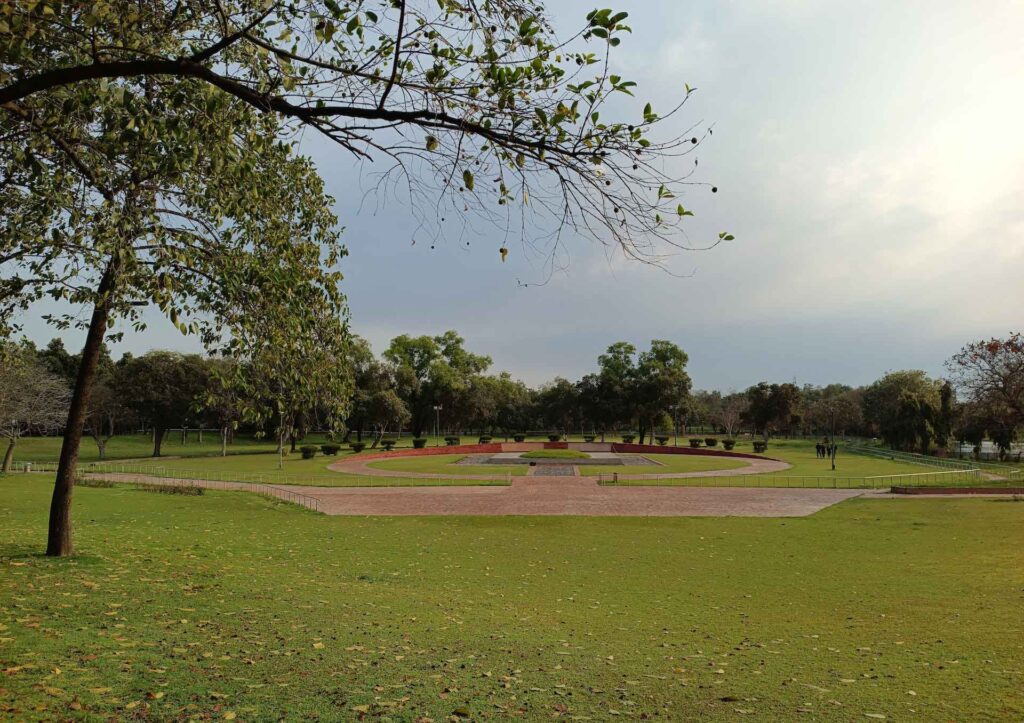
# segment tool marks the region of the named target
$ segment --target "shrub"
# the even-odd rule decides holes
[[[704,440],[707,447],[714,447],[718,445],[718,439],[713,437],[709,437]]]
[[[115,486],[116,482],[106,479],[89,477],[77,476],[75,480],[75,485],[77,486],[95,488],[111,488]]]
[[[583,437],[584,441],[588,443],[592,443],[595,441],[596,437],[593,435],[584,435]]]
[[[385,439],[380,442],[385,451],[392,451],[396,444],[396,440],[392,439]]]
[[[632,444],[635,439],[635,435],[629,434],[623,434],[622,437],[622,442],[628,444]]]
[[[733,450],[736,444],[736,440],[732,439],[726,439],[722,441],[723,447],[727,450]]]
[[[447,446],[456,446],[460,444],[460,437],[456,436],[445,436],[444,439]]]
[[[421,449],[425,448],[427,442],[427,438],[418,437],[412,439],[412,442],[414,449]]]
[[[204,488],[194,484],[168,485],[156,483],[133,483],[134,487],[142,491],[153,492],[164,494],[168,494],[192,496],[202,496],[204,493]]]
[[[551,442],[557,442],[561,440],[561,435],[559,434],[549,434],[547,439]]]
[[[357,454],[361,452],[366,448],[366,444],[363,442],[354,442],[350,443],[350,447],[353,452]]]
[[[763,453],[767,450],[768,444],[766,441],[754,441],[753,444],[753,449],[755,453]]]
[[[689,438],[689,443],[690,447],[695,448],[699,448],[704,440],[700,438]]]
[[[306,445],[299,448],[303,459],[310,459],[314,458],[318,450],[317,446]]]
[[[321,444],[320,449],[323,454],[331,456],[336,455],[340,449],[340,445],[332,443]]]
[[[525,434],[520,433],[518,434],[514,434],[513,436],[513,440],[518,443],[520,443],[524,442],[526,438]]]
[[[662,446],[666,445],[670,438],[667,436],[656,436],[655,439],[658,444]]]
[[[483,435],[479,437],[478,442],[480,444],[488,444],[492,442],[493,437],[489,435]]]

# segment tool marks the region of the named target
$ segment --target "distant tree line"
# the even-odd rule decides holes
[[[144,429],[153,435],[153,456],[159,456],[168,429],[217,429],[223,455],[237,432],[264,436],[291,450],[311,431],[324,431],[343,440],[379,444],[384,437],[401,432],[420,437],[434,432],[488,435],[509,438],[520,432],[545,430],[559,435],[629,433],[652,444],[659,433],[710,432],[723,435],[877,437],[894,449],[925,452],[946,448],[952,438],[977,446],[987,438],[1008,455],[1024,424],[1024,340],[1020,335],[969,344],[947,363],[948,379],[936,379],[919,370],[892,371],[865,387],[760,382],[741,392],[694,391],[687,369],[688,356],[677,344],[655,339],[645,351],[627,342],[616,342],[597,358],[595,370],[574,381],[560,377],[533,388],[505,372],[491,373],[492,359],[469,351],[455,330],[435,336],[397,335],[379,357],[359,336],[349,339],[342,357],[319,357],[314,343],[293,359],[251,357],[244,361],[159,350],[113,360],[105,346],[100,355],[95,389],[86,415],[85,432],[95,441],[101,460],[111,437]],[[4,344],[0,384],[0,434],[8,440],[3,467],[9,469],[17,441],[22,435],[59,432],[80,360],[55,339],[42,349],[27,342]]]

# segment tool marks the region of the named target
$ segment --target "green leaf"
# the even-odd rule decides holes
[[[426,147],[427,151],[432,151],[436,150],[439,146],[439,142],[437,138],[429,134],[426,138]]]
[[[474,176],[470,170],[466,169],[463,173],[463,179],[465,187],[470,191],[474,191]]]

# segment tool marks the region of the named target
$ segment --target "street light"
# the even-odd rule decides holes
[[[443,409],[443,405],[434,405],[433,409],[435,412],[435,446],[439,446],[439,412]]]

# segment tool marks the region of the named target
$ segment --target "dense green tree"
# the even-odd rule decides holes
[[[624,424],[632,425],[635,421],[637,408],[636,385],[636,347],[628,342],[616,342],[608,347],[606,351],[598,357],[599,395],[604,405],[604,413],[610,426]]]
[[[865,421],[875,433],[893,448],[908,450],[919,448],[925,452],[934,435],[934,422],[941,404],[940,398],[942,383],[928,376],[925,372],[918,370],[890,372],[865,389],[862,404]]]
[[[565,436],[571,434],[574,426],[580,419],[580,409],[578,391],[577,387],[567,379],[557,376],[553,381],[538,390],[536,401],[538,407],[541,411],[541,417],[545,427],[556,431]]]
[[[640,444],[644,443],[645,434],[649,431],[651,444],[658,425],[665,418],[672,419],[677,409],[685,409],[690,398],[691,380],[685,368],[689,358],[682,349],[672,342],[664,340],[652,340],[650,349],[640,354],[637,362],[635,390],[637,397],[637,424]]]
[[[746,393],[748,404],[747,414],[755,432],[768,435],[776,431],[784,431],[788,433],[800,424],[801,390],[792,383],[772,384],[762,382],[749,388]]]
[[[209,381],[209,370],[203,358],[195,354],[183,354],[166,351],[152,351],[142,356],[133,358],[118,371],[117,387],[125,404],[133,410],[137,417],[153,430],[153,457],[160,457],[163,439],[168,429],[187,426],[190,420],[197,416],[197,407],[201,402]]]
[[[374,430],[374,447],[391,426],[398,427],[408,423],[410,416],[407,406],[396,391],[395,371],[392,366],[376,359],[368,343],[364,339],[356,337],[353,341],[350,357],[354,374],[354,390],[350,412],[348,416],[346,434],[356,433],[358,441],[362,441],[363,430],[369,428]]]
[[[445,423],[461,421],[464,417],[461,398],[468,390],[473,378],[487,370],[491,362],[489,357],[474,354],[464,349],[464,340],[454,331],[448,331],[441,335],[412,337],[401,335],[393,339],[383,357],[395,367],[396,385],[399,394],[409,408],[411,429],[415,436],[421,436],[435,418],[433,407],[440,406],[447,410],[444,415]]]

